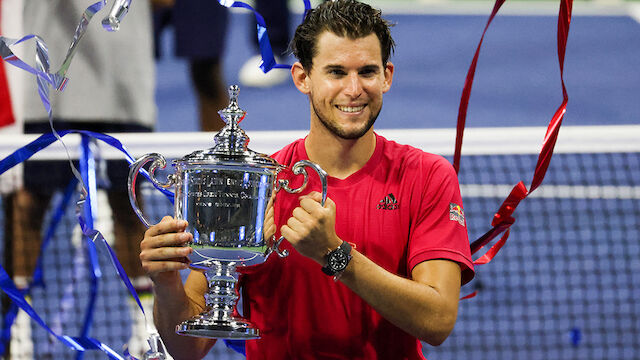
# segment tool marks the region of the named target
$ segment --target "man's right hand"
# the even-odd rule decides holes
[[[154,225],[147,230],[140,245],[141,250],[140,257],[142,267],[147,274],[156,283],[165,279],[175,278],[179,270],[187,269],[190,262],[187,256],[193,251],[190,247],[183,246],[187,243],[192,240],[192,234],[183,231],[187,228],[187,222],[184,220],[177,220],[169,216],[165,216],[158,224]]]
[[[169,352],[176,359],[202,359],[216,342],[210,339],[185,336],[180,336],[175,333],[175,326],[183,321],[192,317],[203,311],[206,306],[204,296],[207,286],[207,282],[203,274],[197,271],[192,271],[184,285],[179,270],[186,269],[189,265],[188,255],[194,251],[186,245],[192,238],[192,234],[185,232],[188,222],[167,216],[157,224],[149,228],[145,233],[141,246],[140,259],[144,270],[154,282],[154,322]]]

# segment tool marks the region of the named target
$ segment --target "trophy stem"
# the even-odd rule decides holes
[[[213,263],[214,267],[204,272],[208,283],[208,292],[204,295],[206,304],[210,310],[209,313],[219,318],[232,316],[238,301],[239,297],[237,289],[237,274],[235,270],[236,266],[235,262],[228,262],[214,261]]]
[[[258,329],[251,323],[239,316],[236,310],[239,294],[237,287],[238,275],[236,271],[236,262],[230,261],[212,261],[205,272],[205,276],[208,282],[208,290],[205,296],[207,310],[193,318],[185,321],[176,327],[176,333],[181,335],[210,338],[231,339],[255,339],[260,337]]]

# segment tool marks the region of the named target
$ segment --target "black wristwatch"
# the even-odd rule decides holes
[[[344,240],[341,245],[336,249],[329,252],[326,256],[326,265],[322,267],[322,271],[326,274],[330,276],[334,276],[335,281],[344,271],[348,265],[352,257],[350,254],[351,250],[351,247],[349,243]]]

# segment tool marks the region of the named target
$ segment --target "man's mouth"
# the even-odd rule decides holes
[[[346,106],[336,105],[336,106],[340,111],[348,113],[356,113],[361,111],[364,109],[365,105],[357,106]]]

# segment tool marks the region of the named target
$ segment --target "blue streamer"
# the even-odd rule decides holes
[[[305,19],[307,14],[311,9],[311,7],[310,0],[303,0],[304,5],[304,9],[301,21],[301,23],[304,22]]]
[[[16,40],[3,37],[0,37],[0,55],[5,61],[30,73],[36,75],[38,87],[38,92],[42,102],[50,118],[52,117],[52,112],[49,97],[49,86],[53,86],[56,90],[63,91],[68,82],[66,74],[73,58],[78,44],[86,31],[87,25],[95,14],[106,4],[106,0],[102,0],[89,6],[84,12],[74,34],[74,37],[63,63],[60,69],[55,73],[50,73],[48,48],[42,38],[37,35],[28,35]],[[29,65],[20,59],[9,48],[31,39],[34,39],[36,43],[36,68]]]
[[[61,200],[58,205],[54,207],[55,210],[41,245],[39,254],[44,254],[54,234],[68,204],[77,184],[77,179],[73,178],[67,187]],[[11,328],[15,320],[19,307],[13,302],[4,318],[2,333],[2,341],[0,344],[0,354],[4,354],[11,338]],[[23,296],[30,294],[32,289],[37,286],[44,287],[43,274],[43,257],[39,256],[36,263],[33,277],[26,289],[22,290]]]
[[[81,149],[82,147],[82,154],[80,164],[80,170],[83,182],[88,187],[85,198],[80,200],[78,204],[77,213],[81,226],[82,232],[85,236],[87,252],[91,269],[90,276],[90,295],[85,314],[81,336],[83,338],[87,336],[92,325],[99,284],[98,282],[102,275],[98,258],[97,251],[91,237],[91,231],[94,227],[94,216],[97,215],[97,203],[96,205],[97,192],[95,162],[95,158],[90,145],[91,139],[86,136],[82,136]],[[80,360],[84,357],[84,352],[77,352],[76,359]]]
[[[37,35],[29,35],[17,40],[0,37],[0,56],[6,61],[15,66],[35,75],[38,86],[38,93],[48,115],[52,133],[45,134],[0,162],[0,174],[29,158],[38,151],[59,139],[66,148],[59,134],[54,130],[49,90],[52,85],[56,90],[63,91],[68,81],[65,75],[73,58],[78,44],[83,36],[92,17],[106,5],[106,0],[101,0],[86,8],[78,25],[66,56],[60,69],[54,74],[50,73],[48,49],[44,41]],[[117,140],[107,135],[78,132],[83,135],[83,157],[81,161],[82,175],[78,173],[69,156],[69,161],[74,177],[82,183],[81,197],[77,204],[76,213],[83,232],[87,240],[86,244],[92,270],[91,296],[86,314],[81,337],[56,336],[62,343],[79,352],[77,358],[82,359],[84,349],[98,349],[104,351],[112,358],[123,359],[99,341],[86,337],[91,327],[99,279],[101,275],[94,241],[99,238],[108,246],[101,234],[93,229],[93,215],[95,211],[95,164],[88,145],[89,137],[100,138],[125,153],[130,164],[134,160]],[[30,66],[20,59],[11,51],[10,47],[32,39],[36,41],[36,68]],[[115,2],[111,12],[103,22],[108,30],[116,30],[121,20],[126,14],[131,0],[120,0]],[[13,293],[14,303],[27,311],[32,317],[37,315],[28,305],[23,296],[12,291],[11,286],[2,286],[2,289]],[[126,275],[127,285],[144,314],[145,312]],[[2,336],[10,338],[10,325],[6,326],[6,321]],[[42,282],[41,269],[33,275],[37,282]],[[40,318],[39,324],[55,335]],[[119,263],[110,250],[114,265]],[[172,201],[173,195],[167,191],[163,191]],[[16,315],[5,319],[12,323]],[[147,172],[143,171],[144,176],[149,178]],[[86,190],[85,184],[89,184],[89,191]],[[12,309],[17,315],[17,308]],[[15,290],[15,285],[11,282]]]
[[[66,130],[59,133],[58,138],[52,133],[45,133],[30,143],[18,149],[0,162],[0,174],[28,159],[36,153],[69,133],[77,133],[86,138],[98,139],[119,150],[124,154],[129,164],[135,161],[119,140],[108,135],[87,131]],[[112,263],[120,277],[144,314],[144,310],[134,288],[112,249],[108,244],[100,232],[92,229],[93,220],[91,216],[87,217],[83,212],[83,207],[88,199],[84,195],[77,205],[77,216],[83,233],[86,237],[92,270],[92,280],[99,278],[100,274],[95,243],[98,242],[107,248]],[[78,344],[95,344],[89,349],[96,349],[107,353],[110,357],[122,359],[118,356],[112,357],[115,352],[100,342],[87,336],[91,323],[92,315],[86,315],[83,330],[83,336],[77,338],[63,337],[56,337],[66,345],[75,350],[84,351],[85,347]],[[90,301],[88,314],[92,313],[95,302],[94,292],[98,288],[92,284],[92,297]],[[95,169],[91,169],[88,161],[81,161],[83,171],[95,173]],[[73,185],[69,185],[63,203],[67,203]],[[36,281],[41,282],[42,276],[40,270],[33,274]],[[173,194],[165,189],[160,190],[173,200]],[[84,153],[88,155],[88,142],[83,140],[85,148]],[[38,323],[51,333],[50,329],[41,320]],[[59,210],[55,212],[54,219],[62,216]],[[52,235],[54,230],[50,228],[47,233]],[[17,305],[28,312],[18,301]],[[74,178],[73,187],[78,182]],[[3,337],[11,334],[3,332]],[[147,172],[143,172],[144,176],[149,177]],[[8,289],[3,286],[2,288],[6,293]],[[42,245],[48,243],[47,237]],[[77,355],[80,359],[82,353]]]
[[[64,192],[63,197],[57,207],[56,206],[50,223],[45,234],[40,250],[39,254],[44,254],[46,249],[54,235],[58,225],[63,217],[66,208],[74,193],[78,183],[77,179],[73,178],[72,179]],[[40,255],[37,260],[32,281],[28,288],[27,295],[33,287],[38,286],[44,287],[45,286],[43,278],[43,259]]]
[[[257,35],[262,61],[259,66],[264,73],[268,73],[271,69],[276,68],[291,69],[291,64],[279,64],[275,59],[269,38],[266,23],[262,15],[251,6],[241,1],[219,0],[218,1],[221,5],[230,8],[243,8],[252,11],[255,17],[257,25]],[[302,19],[303,21],[307,13],[311,8],[310,0],[303,0],[305,8]]]
[[[146,314],[140,300],[134,287],[121,264],[118,259],[114,251],[100,233],[98,240],[107,250],[113,265],[117,273],[131,294],[134,298],[142,312],[146,318]]]
[[[121,356],[104,344],[95,339],[87,337],[71,337],[64,335],[59,335],[50,328],[47,325],[26,300],[23,295],[21,290],[17,289],[4,268],[0,265],[0,287],[13,301],[17,306],[23,310],[44,329],[49,333],[71,349],[82,352],[93,349],[103,351],[112,359],[124,360]]]
[[[18,149],[4,159],[0,161],[0,175],[11,168],[31,158],[34,154],[47,147],[60,139],[50,132],[41,135],[30,143]],[[70,133],[82,134],[101,141],[118,150],[124,154],[126,161],[130,164],[135,162],[135,158],[130,154],[119,140],[109,135],[89,131],[77,130],[66,130],[58,132],[60,138]],[[174,194],[166,189],[155,187],[160,191],[173,203]],[[148,171],[140,171],[145,177],[151,181]]]
[[[245,340],[229,340],[225,339],[224,342],[226,346],[234,351],[243,355],[246,356],[245,344]]]
[[[0,354],[5,354],[11,339],[11,328],[16,319],[19,308],[16,303],[12,302],[10,307],[8,311],[4,315],[3,327],[2,334],[2,341],[0,344]]]

